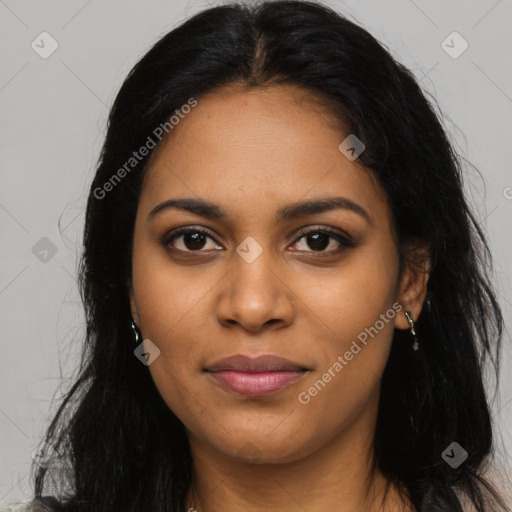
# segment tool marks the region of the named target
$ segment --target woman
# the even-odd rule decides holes
[[[130,72],[113,105],[99,165],[88,198],[80,286],[87,317],[87,335],[80,375],[49,427],[35,479],[35,503],[61,511],[337,511],[505,511],[507,506],[485,474],[492,455],[493,433],[482,373],[485,360],[498,361],[503,319],[488,277],[489,255],[485,239],[463,196],[460,163],[431,105],[409,71],[400,64],[366,31],[326,7],[310,2],[278,1],[250,7],[234,4],[205,10],[162,38]]]

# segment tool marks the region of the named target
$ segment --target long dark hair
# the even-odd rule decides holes
[[[186,494],[191,478],[191,458],[185,428],[159,395],[148,369],[134,355],[128,289],[130,283],[133,227],[143,178],[152,150],[135,165],[126,166],[135,151],[149,142],[174,113],[191,100],[222,87],[237,84],[248,88],[294,84],[321,96],[332,113],[367,146],[358,161],[374,172],[387,192],[402,257],[407,257],[406,247],[413,240],[423,240],[430,246],[431,264],[426,304],[416,326],[422,353],[414,358],[408,344],[398,342],[408,332],[396,330],[389,360],[383,376],[374,450],[376,464],[390,482],[398,484],[418,511],[461,511],[464,497],[480,512],[507,510],[504,503],[483,473],[493,456],[493,432],[483,377],[484,364],[490,360],[498,373],[503,320],[489,277],[491,258],[487,242],[463,195],[462,164],[443,128],[433,99],[420,89],[411,72],[393,59],[389,52],[364,29],[319,3],[296,1],[271,1],[249,6],[234,3],[204,10],[161,38],[132,69],[118,93],[110,113],[106,137],[88,199],[78,285],[86,313],[86,335],[78,378],[66,395],[46,433],[45,440],[60,455],[48,468],[38,465],[35,476],[35,498],[60,511],[184,511]],[[443,460],[442,453],[454,441],[467,451],[467,459],[456,469]]]

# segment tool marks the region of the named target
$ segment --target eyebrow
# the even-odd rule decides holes
[[[330,197],[293,203],[284,206],[279,209],[276,214],[276,221],[280,222],[292,220],[304,216],[317,214],[341,208],[356,213],[365,219],[369,223],[373,226],[373,222],[368,212],[361,206],[357,203],[347,198],[341,197]],[[228,213],[218,205],[201,199],[193,198],[184,198],[180,199],[170,199],[163,202],[158,205],[151,210],[148,216],[148,220],[150,220],[159,213],[168,209],[176,209],[189,212],[204,217],[212,219],[223,219],[229,217]]]

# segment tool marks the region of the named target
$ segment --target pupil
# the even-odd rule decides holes
[[[312,235],[308,235],[307,240],[308,238],[308,244],[312,249],[316,251],[320,251],[324,249],[328,246],[329,242],[329,236],[323,233],[319,233]],[[313,239],[314,240],[313,244],[317,243],[318,244],[318,240],[320,237],[320,241],[319,245],[311,247],[309,240]]]
[[[190,233],[184,233],[184,240],[185,246],[189,249],[201,249],[204,244],[204,234],[196,232]]]

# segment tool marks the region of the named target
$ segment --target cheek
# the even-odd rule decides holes
[[[133,282],[143,338],[151,340],[160,350],[158,357],[148,367],[155,384],[170,407],[175,406],[173,402],[187,390],[182,387],[186,376],[198,371],[198,356],[204,348],[201,344],[205,342],[204,336],[199,333],[206,332],[196,319],[204,317],[205,313],[200,316],[196,313],[203,307],[201,301],[211,288],[205,280],[183,279],[184,272],[172,267],[164,251],[152,245],[140,243],[135,246],[133,257]]]
[[[338,352],[350,346],[352,340],[379,321],[379,332],[381,329],[384,338],[392,337],[394,321],[390,320],[381,325],[380,316],[390,309],[396,299],[396,286],[398,275],[398,257],[393,245],[376,243],[353,252],[338,269],[308,277],[303,277],[294,285],[294,293],[298,294],[312,313],[311,317],[323,326],[323,330],[334,343],[325,345],[329,350],[334,349]],[[389,314],[395,314],[393,309]]]
[[[307,384],[300,389],[307,394],[306,400],[310,399],[311,411],[317,410],[318,414],[330,414],[332,404],[345,411],[356,411],[376,389],[386,365],[394,332],[394,319],[397,313],[393,306],[396,299],[396,282],[398,274],[398,259],[392,245],[386,253],[380,245],[379,250],[371,248],[359,251],[335,276],[331,275],[320,280],[316,279],[317,284],[316,293],[307,292],[309,283],[304,283],[304,295],[309,296],[306,302],[313,310],[318,326],[327,335],[315,348],[321,362]],[[335,421],[336,414],[331,419]]]
[[[140,314],[143,335],[163,345],[182,339],[176,333],[197,333],[201,326],[197,325],[197,309],[211,291],[215,281],[213,273],[206,271],[200,266],[180,266],[172,263],[171,259],[164,248],[159,246],[147,236],[141,234],[140,239],[136,238],[133,256],[133,282],[136,293],[137,306]],[[196,322],[195,327],[190,324],[192,316]]]
[[[332,343],[324,344],[320,356],[322,360],[310,377],[297,391],[296,402],[309,432],[314,433],[319,443],[325,438],[347,428],[363,414],[371,414],[377,410],[380,381],[386,365],[392,341],[394,330],[393,318],[395,311],[390,307],[386,309],[380,307],[380,300],[370,304],[367,300],[360,303],[354,299],[353,304],[358,306],[357,310],[347,310],[332,318],[332,329],[336,334]],[[371,424],[374,418],[370,417],[367,424]],[[387,321],[381,319],[381,313]]]

